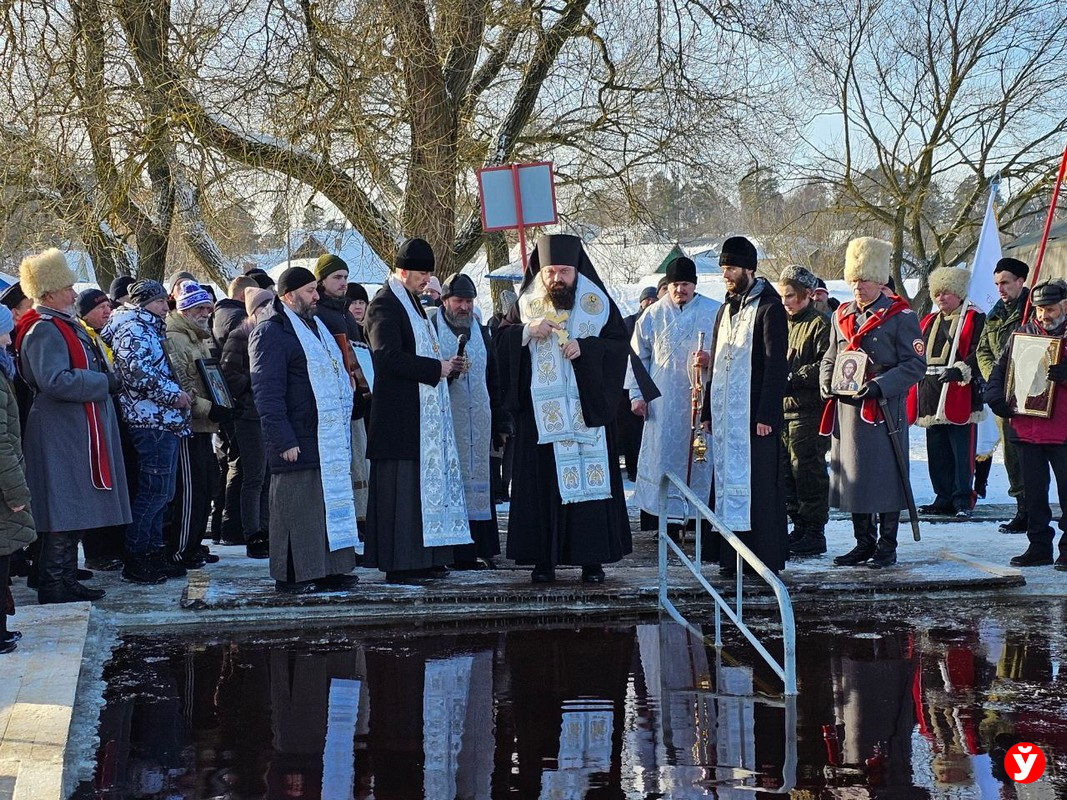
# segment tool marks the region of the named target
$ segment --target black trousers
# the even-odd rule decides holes
[[[230,542],[243,542],[240,496],[242,474],[239,467],[240,449],[233,422],[220,423],[219,435],[222,445],[216,456],[217,463],[216,482],[213,488],[214,495],[211,516],[211,528],[214,539]]]
[[[1021,462],[1025,503],[1029,518],[1027,534],[1030,544],[1051,552],[1054,532],[1051,526],[1052,515],[1049,502],[1050,470],[1055,476],[1061,513],[1058,525],[1061,531],[1067,530],[1067,521],[1063,518],[1067,513],[1067,445],[1044,445],[1019,442],[1018,447]],[[1059,545],[1060,555],[1067,554],[1067,537],[1061,535]]]
[[[7,630],[7,601],[9,578],[10,555],[0,556],[0,635],[6,634]]]
[[[973,483],[976,424],[961,425],[940,424],[929,426],[926,430],[928,461],[932,487],[936,494],[936,504],[950,507],[958,511],[973,508]]]
[[[224,517],[228,520],[232,513],[229,508],[232,495],[236,495],[241,529],[245,537],[268,531],[269,507],[269,483],[266,479],[266,455],[261,424],[258,419],[236,418],[232,424],[237,457],[230,459],[227,480],[227,510]],[[224,522],[225,530],[229,529]]]
[[[639,453],[643,434],[644,419],[632,414],[630,402],[627,395],[621,402],[616,415],[617,446],[624,459],[626,473],[628,480],[635,480],[637,475]]]
[[[1010,424],[1005,418],[996,417],[996,422],[1000,431],[1003,450],[1005,467],[1009,482],[1009,496],[1016,499],[1022,508],[1025,508],[1023,493],[1023,485],[1022,470],[1017,442],[1014,440]]]
[[[509,496],[512,479],[514,459],[514,448],[515,436],[510,436],[506,442],[503,451],[501,481],[501,487],[504,494]]]
[[[125,525],[117,525],[88,530],[82,540],[82,547],[86,561],[93,559],[123,559],[125,551]]]
[[[510,490],[513,459],[513,445],[514,437],[510,436],[506,441],[499,457],[490,456],[490,478],[492,498],[494,504],[498,501],[507,502],[510,498]]]
[[[175,494],[171,506],[170,521],[165,533],[168,554],[175,560],[179,560],[185,555],[191,555],[198,549],[205,534],[210,513],[213,490],[217,480],[218,468],[212,442],[212,433],[195,433],[190,436],[181,438],[179,445]]]

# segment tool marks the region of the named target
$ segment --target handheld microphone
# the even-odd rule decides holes
[[[460,334],[458,337],[458,344],[457,357],[464,358],[465,348],[468,341],[468,336],[465,334]]]

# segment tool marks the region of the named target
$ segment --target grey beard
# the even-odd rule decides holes
[[[307,320],[311,320],[313,315],[313,305],[309,303],[299,302],[294,302],[290,304],[287,304],[290,310],[299,316]]]
[[[454,315],[443,307],[441,309],[446,321],[451,327],[469,329],[472,327],[473,314],[470,315],[464,318],[460,318]]]

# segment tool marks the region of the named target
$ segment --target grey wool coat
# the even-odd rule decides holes
[[[91,342],[83,327],[69,315],[39,306],[38,311],[72,327],[86,354],[89,369],[72,369],[67,344],[53,322],[42,319],[25,334],[19,355],[19,369],[34,395],[23,440],[27,480],[33,500],[33,509],[38,532],[82,531],[101,527],[127,524],[132,521],[116,410],[109,394],[108,368],[104,357]],[[84,405],[87,401],[94,403],[102,422],[111,471],[112,490],[94,488],[90,465],[89,429]]]
[[[9,555],[34,541],[36,537],[30,506],[30,492],[25,479],[19,411],[12,382],[5,375],[0,375],[0,557]],[[27,506],[22,510],[16,513],[10,509],[20,506]],[[7,587],[0,586],[0,592]]]
[[[830,460],[830,506],[850,513],[883,513],[903,510],[907,504],[891,442],[884,423],[879,415],[877,425],[862,420],[860,401],[840,400],[836,403],[836,418],[833,425]],[[868,374],[879,386],[896,423],[899,439],[907,463],[909,449],[906,400],[909,389],[923,377],[926,369],[925,348],[917,316],[909,309],[889,318],[862,338],[859,348],[869,355]],[[841,318],[859,312],[853,300],[833,314],[830,344],[821,362],[820,383],[823,396],[829,396],[832,372],[838,352],[846,350],[848,342],[841,328]],[[866,312],[873,313],[889,307],[891,301],[883,295]],[[856,321],[855,330],[859,330],[867,315],[863,315]]]

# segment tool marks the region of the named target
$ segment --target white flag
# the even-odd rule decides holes
[[[988,203],[974,258],[971,264],[971,275],[968,291],[968,298],[981,311],[987,313],[999,299],[994,280],[994,269],[1002,254],[999,232],[993,203],[998,190],[995,184],[990,192]],[[990,456],[996,447],[999,439],[999,431],[992,414],[987,412],[984,419],[978,423],[976,442],[976,454],[980,456]]]
[[[968,297],[977,308],[983,312],[988,312],[999,299],[994,280],[994,269],[1002,254],[999,232],[994,207],[994,201],[996,194],[996,186],[990,192],[986,211],[974,258],[971,265],[971,277],[968,290]]]

